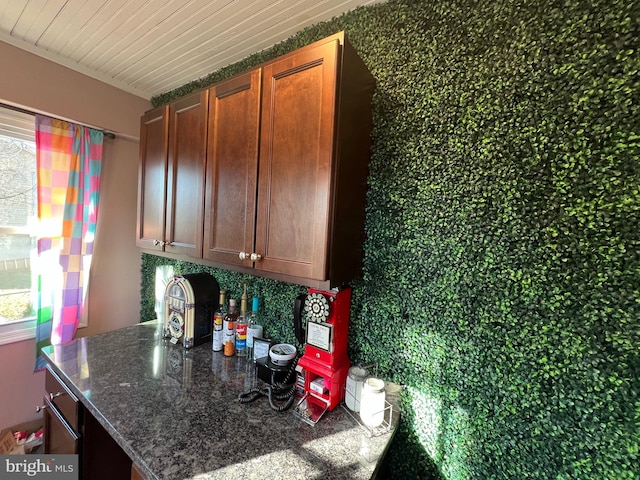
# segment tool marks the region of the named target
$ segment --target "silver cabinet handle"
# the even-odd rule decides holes
[[[52,403],[55,398],[60,396],[63,395],[64,392],[58,392],[56,393],[49,393],[48,396],[49,399]],[[40,412],[47,407],[46,403],[45,405],[37,406],[36,408],[36,412]]]
[[[153,241],[154,246],[158,246],[161,242],[159,240],[155,239]]]
[[[250,259],[251,255],[249,253],[245,252],[239,252],[239,258],[242,260],[246,260]]]
[[[252,253],[250,256],[250,259],[255,262],[261,260],[262,256],[262,255],[256,253]]]

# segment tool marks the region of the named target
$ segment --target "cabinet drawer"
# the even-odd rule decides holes
[[[45,379],[45,396],[57,409],[71,428],[79,432],[79,411],[80,405],[78,399],[64,384],[57,375],[47,368]]]
[[[46,397],[45,404],[47,408],[43,409],[44,417],[44,428],[45,432],[44,441],[44,454],[77,454],[79,450],[79,437],[69,426],[59,412]]]

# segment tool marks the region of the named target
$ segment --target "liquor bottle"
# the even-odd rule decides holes
[[[262,337],[263,329],[262,325],[260,324],[259,311],[259,297],[253,297],[252,302],[252,310],[249,318],[249,322],[247,330],[247,354],[249,359],[253,360],[254,337]]]
[[[248,322],[247,319],[247,307],[248,299],[246,289],[246,281],[244,287],[244,292],[241,298],[241,303],[240,314],[237,320],[236,325],[235,345],[236,355],[244,358],[247,354],[246,342]]]
[[[212,351],[221,351],[223,348],[223,327],[224,317],[227,313],[226,308],[226,290],[220,290],[219,302],[219,306],[215,313],[213,317],[213,330]]]
[[[233,356],[235,351],[235,323],[239,315],[239,314],[236,310],[236,299],[231,298],[229,301],[229,312],[225,315],[223,325],[223,352],[225,356]]]

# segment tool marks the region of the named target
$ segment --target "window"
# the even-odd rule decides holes
[[[23,113],[0,107],[0,344],[31,338],[35,335],[35,307],[34,284],[31,271],[32,260],[36,252],[36,243],[35,230],[37,215],[36,158],[34,119],[32,115]]]

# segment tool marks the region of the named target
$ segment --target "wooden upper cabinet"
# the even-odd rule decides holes
[[[204,249],[203,258],[225,264],[251,266],[251,260],[240,260],[240,252],[253,252],[258,166],[258,155],[261,70],[257,69],[213,86],[209,91],[208,142],[204,229]]]
[[[365,211],[372,117],[371,103],[375,81],[362,60],[341,32],[270,62],[263,67],[263,80],[258,202],[255,251],[261,258],[255,262],[255,269],[301,284],[327,289],[353,281],[361,273],[363,254]]]
[[[368,169],[372,120],[371,101],[376,82],[342,32],[268,62],[257,68],[177,101],[165,110],[153,110],[143,117],[141,139],[140,206],[138,244],[146,248],[201,258],[210,265],[324,289],[345,284],[359,276],[361,271]],[[149,203],[166,185],[166,203],[164,215]],[[163,171],[167,181],[161,181]]]
[[[137,245],[150,250],[160,251],[202,258],[203,197],[206,159],[206,143],[208,96],[206,91],[190,95],[169,105],[149,111],[142,117],[141,124],[137,235]]]
[[[167,164],[169,120],[168,105],[151,110],[141,117],[140,156],[138,180],[138,198],[137,237],[136,244],[143,248],[160,251],[163,249],[164,231]]]
[[[203,199],[206,159],[208,92],[204,91],[186,97],[170,104],[168,163],[166,213],[164,239],[166,253],[183,254],[196,258],[202,258],[203,214]]]
[[[303,49],[292,55],[264,66],[258,203],[255,252],[262,257],[256,262],[256,269],[318,280],[327,278],[327,261],[331,208],[331,190],[333,167],[339,44],[338,39],[317,46]]]

